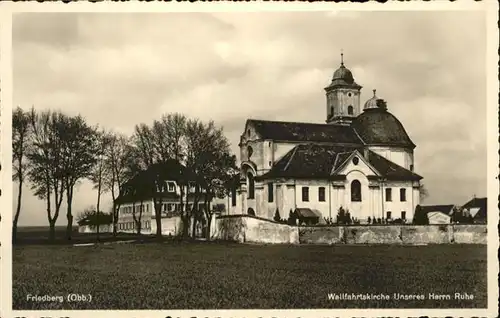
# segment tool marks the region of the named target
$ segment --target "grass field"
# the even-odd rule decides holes
[[[400,246],[325,246],[249,245],[226,243],[171,243],[164,243],[103,245],[90,247],[52,246],[18,246],[13,248],[13,305],[14,309],[153,309],[306,308],[444,308],[448,307],[483,308],[487,306],[486,246],[472,245]],[[379,293],[424,294],[426,300],[327,300],[328,293]],[[70,293],[92,294],[92,302],[55,302],[41,303],[27,301],[27,294],[65,296]],[[428,300],[428,293],[453,295],[456,291],[475,295],[473,300]]]
[[[22,227],[18,228],[17,241],[17,245],[51,244],[56,245],[68,245],[89,243],[97,241],[97,235],[89,233],[79,233],[77,226],[73,227],[71,242],[66,239],[66,226],[56,226],[55,231],[56,238],[54,242],[49,242],[48,238],[49,228],[48,226],[32,226],[30,227]],[[119,233],[119,236],[113,237],[112,233],[100,233],[99,240],[101,242],[120,241],[133,239],[150,240],[154,240],[154,237],[150,235],[140,235],[128,233]]]

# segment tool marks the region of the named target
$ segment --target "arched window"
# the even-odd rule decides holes
[[[248,188],[248,199],[254,199],[255,193],[255,185],[254,176],[250,173],[247,174]]]
[[[361,188],[361,183],[357,180],[353,180],[351,184],[351,201],[354,202],[360,202],[362,201]]]
[[[253,208],[248,208],[247,213],[249,215],[255,216],[255,210],[254,212]]]
[[[348,115],[353,115],[353,106],[348,106]]]
[[[248,146],[247,149],[247,153],[248,159],[250,159],[253,153],[253,148],[250,146]]]

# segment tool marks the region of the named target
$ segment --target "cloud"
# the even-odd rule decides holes
[[[177,13],[38,13],[16,14],[13,20],[14,103],[25,108],[60,109],[71,114],[81,114],[91,123],[130,134],[135,124],[151,122],[165,112],[179,112],[205,120],[212,119],[223,126],[235,153],[239,154],[237,146],[246,118],[324,122],[326,115],[324,89],[338,65],[342,48],[346,66],[351,69],[357,82],[362,86],[361,105],[372,96],[372,89],[376,88],[378,96],[387,100],[390,111],[401,120],[417,147],[415,153],[417,172],[423,176],[431,195],[428,202],[463,203],[473,194],[484,195],[486,186],[485,156],[486,152],[485,127],[486,109],[485,49],[486,41],[484,13],[459,11],[419,12],[372,12],[333,11],[329,12]],[[22,225],[31,222],[45,224],[45,217],[30,211],[44,211],[44,203],[31,196],[28,188],[25,193]],[[94,193],[89,183],[82,183],[75,200],[75,212],[93,203]],[[455,184],[460,184],[459,189],[449,190]]]

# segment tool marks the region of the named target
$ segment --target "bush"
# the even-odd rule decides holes
[[[288,224],[291,225],[296,225],[297,223],[297,216],[296,212],[291,209],[290,210],[288,221]]]
[[[281,218],[279,213],[279,209],[277,207],[274,217],[274,221],[279,222],[281,221]]]
[[[416,209],[415,210],[415,214],[413,220],[413,224],[418,225],[428,225],[429,223],[427,213],[423,212],[420,205],[417,205]]]

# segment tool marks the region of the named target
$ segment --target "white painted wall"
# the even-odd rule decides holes
[[[411,170],[411,165],[414,165],[414,160],[413,151],[407,149],[396,147],[389,147],[373,146],[369,146],[368,149],[389,160],[406,169]],[[414,167],[413,167],[415,172],[415,165]]]

